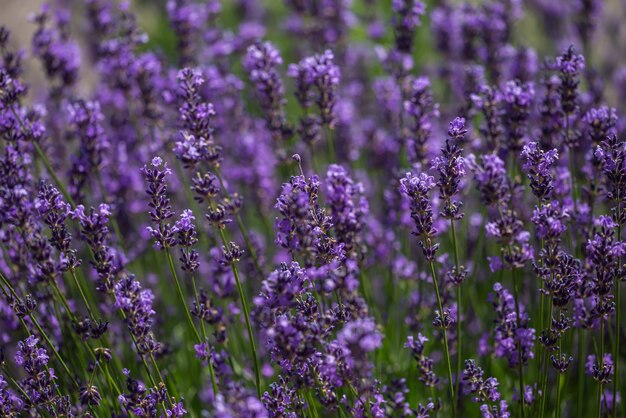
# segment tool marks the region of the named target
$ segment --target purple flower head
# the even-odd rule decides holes
[[[455,195],[459,193],[460,182],[462,178],[466,173],[466,160],[461,156],[463,149],[459,147],[467,132],[464,118],[455,118],[450,124],[445,146],[441,151],[442,155],[432,160],[432,168],[438,172],[438,176],[437,185],[439,189],[440,198],[444,201],[443,208],[441,212],[441,216],[446,219],[460,220],[464,214],[461,212],[462,202],[451,200]]]
[[[28,399],[28,403],[33,409],[50,408],[61,415],[68,415],[70,411],[69,397],[61,395],[56,382],[57,378],[54,369],[48,367],[49,357],[45,349],[38,346],[39,339],[32,335],[26,339],[18,342],[18,350],[16,351],[14,359],[16,364],[25,371],[26,377],[20,381],[20,386]],[[0,405],[0,410],[4,408],[4,405]]]
[[[483,418],[509,418],[512,416],[508,409],[508,405],[505,400],[501,400],[498,404],[494,405],[489,405],[485,404],[481,405],[480,410]]]
[[[67,227],[66,221],[71,212],[71,206],[65,202],[61,194],[57,189],[47,185],[42,184],[39,190],[38,196],[35,202],[35,207],[50,230],[51,234],[50,243],[62,254],[61,270],[75,269],[81,264],[81,260],[76,257],[76,250],[70,248],[72,236]]]
[[[411,218],[414,220],[415,228],[414,234],[420,238],[419,244],[427,260],[431,261],[434,260],[439,244],[434,243],[432,239],[437,232],[433,225],[433,210],[429,195],[430,190],[436,185],[433,177],[421,172],[418,177],[409,172],[405,177],[400,180],[400,192],[408,199],[410,204]]]
[[[78,78],[78,72],[80,65],[80,50],[77,44],[69,38],[69,17],[66,11],[57,13],[56,17],[55,28],[50,27],[51,14],[47,5],[43,5],[40,12],[32,16],[32,21],[36,23],[38,27],[33,36],[32,43],[33,54],[38,57],[42,64],[48,78],[58,84],[57,91],[51,93],[56,94],[61,94],[64,90],[73,86]]]
[[[426,164],[428,156],[428,143],[431,137],[435,119],[439,116],[439,107],[434,101],[430,80],[426,77],[419,77],[413,80],[411,87],[412,89],[410,99],[404,102],[404,111],[410,116],[411,120],[407,141],[408,145],[409,156],[412,162]]]
[[[465,125],[465,118],[460,117],[456,117],[454,120],[449,123],[448,136],[458,141],[463,141],[464,137],[467,132]]]
[[[614,135],[603,141],[596,149],[594,153],[595,158],[600,162],[604,176],[607,182],[606,193],[608,198],[616,202],[623,200],[626,195],[626,146],[624,142],[620,142]],[[625,223],[620,218],[619,223]]]
[[[555,65],[558,72],[561,83],[559,87],[559,93],[561,96],[561,102],[562,108],[566,115],[570,114],[578,107],[578,94],[579,76],[585,67],[585,61],[583,56],[576,54],[573,45],[570,45],[561,55],[557,57]]]
[[[345,326],[337,335],[337,339],[340,344],[350,350],[353,356],[358,354],[356,353],[369,353],[381,347],[382,343],[382,336],[375,323],[372,319],[368,318],[349,322]]]
[[[100,170],[103,160],[104,154],[111,145],[102,125],[103,115],[98,102],[83,101],[79,100],[66,105],[69,118],[70,131],[80,142],[77,154],[72,156],[72,166],[69,173],[70,181],[70,191],[74,199],[79,199],[82,195],[82,189],[88,184],[89,176],[94,172]]]
[[[182,124],[182,129],[174,150],[176,156],[187,166],[194,166],[203,161],[213,164],[219,163],[221,159],[221,147],[216,144],[213,137],[213,119],[216,113],[212,104],[204,101],[201,95],[201,87],[205,82],[199,69],[184,68],[178,72],[177,78],[178,82],[178,93],[180,104],[179,109],[179,118]]]
[[[146,192],[150,199],[149,205],[151,209],[148,213],[157,228],[147,227],[147,229],[155,240],[154,248],[158,249],[166,249],[174,246],[178,243],[175,237],[177,230],[175,226],[171,226],[168,221],[174,214],[171,209],[170,199],[167,196],[166,176],[171,174],[171,171],[161,157],[154,157],[151,162],[151,169],[146,164],[141,170],[148,185]]]
[[[616,109],[605,106],[600,106],[602,107],[589,109],[583,118],[583,121],[586,125],[586,131],[590,137],[593,147],[597,146],[607,139],[617,134],[616,127],[618,120]]]
[[[395,13],[393,19],[396,49],[403,54],[412,54],[415,29],[421,24],[421,18],[425,13],[425,4],[418,0],[392,0],[392,8]]]
[[[198,54],[197,43],[201,36],[203,30],[211,18],[219,13],[221,5],[218,1],[212,0],[200,3],[187,0],[168,0],[166,7],[167,14],[172,28],[177,37],[177,52],[179,55],[179,65],[184,66],[194,62],[195,58],[194,55]]]
[[[336,90],[339,83],[341,74],[338,66],[334,64],[334,55],[330,50],[326,50],[323,54],[316,55],[305,58],[297,64],[291,64],[288,69],[288,75],[296,80],[296,96],[302,107],[308,109],[312,104],[315,101],[319,110],[322,124],[328,125],[330,128],[334,128],[336,121],[335,109],[336,99]]]
[[[133,336],[137,342],[137,349],[141,355],[148,353],[154,353],[160,350],[161,344],[156,341],[154,337],[152,328],[154,321],[155,312],[153,308],[154,294],[148,289],[142,288],[141,284],[131,275],[125,275],[116,283],[114,288],[115,302],[114,304],[117,309],[121,309],[126,315],[125,321],[129,331]]]
[[[472,401],[477,402],[496,402],[500,400],[501,396],[498,390],[498,380],[492,377],[485,379],[483,370],[475,364],[474,360],[466,360],[462,378],[464,382],[468,385],[469,392],[473,394]]]
[[[558,151],[554,149],[547,151],[543,151],[536,142],[530,142],[522,148],[521,156],[524,161],[523,168],[531,182],[531,188],[534,194],[541,200],[549,198],[554,187],[553,182],[554,179],[551,171],[552,167],[559,159]]]
[[[267,126],[277,140],[288,138],[291,134],[291,130],[287,125],[284,110],[286,100],[284,96],[284,88],[282,80],[278,71],[278,67],[283,63],[282,59],[277,49],[269,42],[257,42],[249,47],[243,61],[244,67],[248,73],[251,81],[255,84],[258,96],[262,107],[265,113],[265,117]]]
[[[493,206],[506,206],[511,198],[509,181],[507,176],[504,162],[495,154],[485,154],[480,156],[481,161],[478,163],[474,155],[470,155],[466,160],[470,169],[474,174],[474,178],[481,193],[482,200],[486,205]]]
[[[181,267],[184,271],[193,272],[200,266],[198,260],[199,256],[197,250],[191,248],[198,242],[196,228],[194,223],[195,217],[190,209],[186,209],[180,214],[180,219],[176,221],[173,227],[177,235],[177,243],[181,248],[181,252],[179,260],[181,261]]]
[[[496,312],[495,331],[494,337],[495,355],[498,357],[503,357],[507,358],[510,367],[517,367],[520,357],[524,365],[535,356],[533,351],[535,336],[535,330],[528,327],[528,316],[524,310],[524,306],[519,303],[519,318],[517,318],[515,301],[512,295],[499,283],[495,283],[493,287],[494,293],[490,294],[489,298]],[[518,349],[521,349],[521,354],[518,359]]]
[[[413,357],[417,363],[417,367],[420,373],[419,380],[424,383],[428,387],[434,387],[439,380],[434,371],[433,368],[434,363],[432,359],[424,354],[424,344],[429,340],[420,333],[417,338],[417,340],[412,336],[408,336],[404,347],[410,349]]]
[[[108,242],[109,229],[108,225],[111,214],[109,206],[105,204],[102,204],[96,209],[92,207],[87,213],[82,205],[78,205],[70,214],[72,218],[78,220],[80,227],[80,233],[81,237],[88,245],[91,250],[94,254],[91,264],[97,272],[98,278],[96,284],[96,289],[102,292],[111,293],[115,282],[115,277],[120,267]]]
[[[345,168],[338,165],[333,164],[329,166],[327,173],[326,188],[327,203],[331,207],[333,228],[339,241],[345,245],[346,252],[359,256],[361,255],[361,232],[364,227],[365,221],[369,212],[369,208],[368,203],[364,196],[364,188],[362,184],[354,182],[349,176]]]
[[[470,96],[475,107],[481,112],[484,117],[484,121],[479,130],[482,135],[487,141],[489,150],[496,150],[501,146],[504,133],[504,128],[501,121],[502,111],[501,107],[502,97],[498,89],[483,85],[478,88],[476,93],[474,93]]]
[[[527,125],[535,96],[535,91],[532,83],[523,83],[517,79],[506,83],[503,90],[502,95],[505,104],[504,121],[505,130],[507,135],[507,147],[511,150],[515,152],[519,151],[524,144],[526,135],[528,129]]]

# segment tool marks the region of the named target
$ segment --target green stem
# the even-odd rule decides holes
[[[239,214],[237,212],[236,217],[236,221],[239,229],[243,237],[246,244],[247,249],[253,261],[255,267],[259,276],[259,280],[263,279],[264,273],[260,266],[256,252],[252,245],[246,228]],[[215,167],[214,171],[218,179],[223,190],[228,198],[232,197],[230,193],[226,187],[221,174],[219,167]]]
[[[431,275],[436,295],[438,307],[442,323],[442,328],[444,340],[444,348],[447,370],[449,382],[449,389],[452,407],[452,416],[456,418],[456,404],[454,392],[454,383],[452,377],[452,371],[449,350],[447,333],[446,328],[444,322],[444,313],[435,271],[432,259],[429,264],[430,264]]]
[[[517,345],[518,357],[519,388],[519,390],[521,413],[521,417],[524,418],[525,415],[524,388],[522,354],[521,342],[518,337]],[[514,296],[516,316],[517,329],[519,330],[521,326],[520,310],[519,305],[519,296],[516,270],[514,267],[512,270],[512,274],[514,289]]]
[[[455,393],[458,397],[460,382],[459,376],[461,376],[462,364],[462,351],[461,340],[462,336],[461,327],[462,293],[461,289],[462,283],[457,283],[457,319],[456,317],[457,324],[457,361],[456,378]],[[460,272],[460,267],[456,235],[454,219],[451,218],[450,221],[453,246],[456,271],[458,275]]]
[[[193,331],[198,341],[202,343],[202,339],[194,323],[187,305],[184,294],[181,287],[173,261],[169,248],[165,248],[166,253],[171,274],[174,280],[178,295],[181,302],[184,308],[185,313],[188,323],[190,327]]]
[[[328,126],[325,129],[328,148],[328,159],[329,164],[336,162],[336,156],[334,147],[334,143],[332,131]]]
[[[614,284],[614,296],[616,304],[616,312],[615,335],[613,358],[614,360],[614,371],[612,391],[612,409],[611,409],[613,417],[617,417],[617,405],[616,400],[618,383],[619,379],[620,349],[621,319],[621,291],[620,293],[621,283],[617,277]],[[617,241],[620,242],[622,233],[621,218],[621,201],[618,191],[617,198]],[[618,268],[622,268],[622,258],[620,254]]]
[[[561,400],[560,402],[561,396],[561,387],[563,374],[559,372],[557,382],[557,394],[556,401],[555,414],[555,418],[560,418],[561,406],[560,408]]]
[[[253,358],[257,391],[259,398],[261,398],[261,385],[260,370],[255,341],[251,323],[247,301],[241,282],[237,266],[234,262],[230,264],[235,279],[246,324],[251,353]],[[223,228],[218,227],[218,229],[222,243],[226,251],[230,251],[230,245],[226,239]],[[210,203],[214,210],[216,206],[215,202],[211,201]]]
[[[584,376],[585,370],[584,372],[585,363],[584,358],[584,354],[585,346],[583,336],[584,338],[584,330],[582,327],[578,329],[578,348],[577,352],[578,370],[578,389],[577,410],[580,414],[584,415],[584,382],[585,384]]]
[[[209,357],[208,361],[208,365],[214,394],[217,395],[218,393],[218,389],[216,377],[211,358]],[[191,279],[196,305],[198,306],[200,305],[198,293],[195,278],[195,277],[192,273]],[[204,319],[200,319],[201,328],[202,334],[204,341],[208,343],[208,340],[204,323]]]
[[[601,364],[601,368],[605,367],[604,366],[604,321],[602,317],[600,317],[600,348],[599,352],[597,356]],[[602,398],[603,386],[600,382],[598,386],[597,401],[597,418],[601,418],[602,412]]]
[[[547,355],[548,349],[544,350],[543,368],[541,376],[542,391],[541,410],[541,417],[543,418],[545,413],[545,407],[547,395],[546,391],[547,389],[548,374]],[[551,329],[552,314],[553,310],[553,305],[551,299],[548,302],[549,305],[548,310],[548,326]]]

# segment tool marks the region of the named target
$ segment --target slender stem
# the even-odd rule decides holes
[[[212,362],[212,360],[209,356],[208,364],[214,395],[218,395],[218,388],[215,373]],[[198,293],[195,278],[195,277],[192,273],[191,279],[195,300],[197,306],[200,305]],[[206,343],[208,340],[205,327],[203,319],[200,319],[201,328],[203,339]]]
[[[600,347],[599,352],[597,356],[601,364],[601,368],[604,368],[604,320],[602,316],[600,318]],[[598,386],[597,401],[597,418],[600,418],[602,414],[602,405],[601,403],[603,390],[603,386],[600,381]]]
[[[263,279],[264,273],[260,266],[256,252],[252,245],[246,228],[239,214],[237,212],[236,217],[236,221],[239,229],[244,239],[244,241],[252,259],[260,279]],[[222,188],[226,194],[228,198],[231,198],[231,194],[227,189],[220,171],[219,167],[215,167],[214,170]]]
[[[462,363],[462,337],[461,327],[462,293],[461,289],[462,283],[457,283],[457,316],[456,320],[457,324],[457,361],[456,376],[455,393],[458,397],[460,382],[459,376],[461,375]],[[453,245],[456,273],[460,274],[460,267],[457,242],[454,219],[450,219],[451,232]]]
[[[255,341],[245,294],[241,282],[237,266],[234,262],[230,264],[236,283],[245,319],[251,352],[253,358],[255,374],[255,378],[257,389],[257,393],[260,399],[261,397],[261,385],[260,370],[256,347]],[[230,252],[230,245],[226,239],[223,228],[217,227],[223,245],[226,250]],[[211,201],[210,203],[214,210],[216,206],[215,202]]]
[[[517,340],[518,362],[519,384],[520,407],[521,409],[521,417],[524,418],[525,415],[524,394],[523,365],[522,350],[520,338],[518,336]],[[516,316],[517,330],[519,331],[521,327],[521,323],[519,303],[519,296],[516,270],[514,267],[512,270],[512,274],[514,289],[514,296]]]
[[[166,248],[166,252],[170,271],[174,280],[178,295],[181,302],[184,308],[185,313],[188,323],[190,327],[193,331],[198,341],[202,342],[202,339],[193,321],[182,290],[169,248]]]
[[[546,391],[547,389],[548,374],[547,359],[547,348],[544,352],[544,361],[542,373],[541,378],[542,390],[541,413],[541,417],[543,418],[545,413],[545,407],[547,395]],[[548,318],[548,327],[551,327],[552,315],[553,306],[552,301],[549,301]]]
[[[439,311],[442,323],[442,328],[444,340],[444,347],[446,362],[448,376],[449,382],[449,389],[452,407],[452,416],[456,418],[456,404],[454,392],[454,382],[452,378],[452,372],[451,365],[448,342],[447,333],[446,328],[444,322],[444,316],[443,307],[441,299],[435,271],[432,259],[429,264],[430,264],[431,275],[436,295],[438,306]]]
[[[555,411],[555,418],[560,418],[561,409],[560,405],[561,403],[560,398],[561,400],[561,387],[563,374],[559,372],[557,380],[557,393]]]
[[[336,162],[336,156],[334,146],[334,142],[332,130],[327,126],[325,129],[328,148],[328,160],[329,164],[332,163]]]
[[[585,382],[584,375],[585,371],[584,370],[585,365],[584,360],[584,352],[585,348],[584,339],[584,330],[581,326],[578,330],[578,348],[577,352],[578,370],[578,390],[577,409],[578,413],[584,415],[584,386]]]
[[[616,304],[616,312],[615,335],[613,358],[614,360],[614,371],[612,391],[612,416],[617,418],[617,402],[616,404],[618,382],[620,377],[619,373],[620,355],[621,315],[621,291],[620,293],[621,283],[617,277],[614,284],[614,296]],[[617,241],[620,242],[622,233],[621,218],[621,200],[618,190],[617,199]],[[622,258],[620,254],[619,259],[618,268],[622,268]]]

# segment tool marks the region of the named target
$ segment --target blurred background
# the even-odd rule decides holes
[[[623,23],[626,17],[626,0],[512,0],[522,5],[523,17],[515,26],[515,42],[535,49],[540,60],[548,56],[553,56],[568,46],[571,40],[577,39],[576,18],[587,8],[600,8],[598,24],[594,32],[594,42],[585,54],[585,58],[602,74],[611,74],[621,76],[620,67],[626,68],[626,61],[622,57],[626,56],[626,27]],[[279,47],[287,64],[301,58],[292,54],[295,48],[287,31],[288,4],[295,5],[302,0],[221,0],[222,11],[215,22],[219,27],[235,29],[245,15],[260,16],[265,26],[260,33]],[[6,25],[13,34],[13,44],[22,48],[28,48],[36,25],[28,20],[45,2],[54,7],[59,5],[77,11],[83,7],[84,0],[0,0],[0,25]],[[146,31],[150,39],[147,48],[163,52],[174,60],[176,44],[175,37],[168,24],[166,8],[167,0],[131,0],[129,5],[137,14],[141,28]],[[369,25],[353,25],[348,37],[350,41],[372,42],[371,31],[375,30],[376,25],[391,20],[391,0],[336,0],[351,5],[351,10],[359,21],[369,22]],[[437,55],[430,28],[430,13],[437,7],[462,3],[457,0],[424,0],[427,12],[423,19],[422,28],[418,29],[415,52],[416,73],[427,72],[429,66],[436,65]],[[27,79],[33,83],[43,79],[42,69],[27,56]],[[387,46],[393,44],[393,33],[385,33],[374,42]],[[74,21],[72,37],[80,41],[81,21]],[[609,102],[615,102],[619,95],[609,86],[606,93]],[[471,0],[464,3],[482,4],[480,0]],[[88,82],[89,74],[82,73],[81,77]],[[318,49],[324,49],[321,42]]]

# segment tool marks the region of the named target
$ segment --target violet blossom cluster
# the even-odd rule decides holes
[[[284,2],[167,0],[161,6],[109,0],[52,0],[28,16],[16,10],[0,15],[0,416],[170,417],[436,417],[623,416],[626,346],[623,314],[626,249],[626,134],[624,89],[626,73],[618,30],[623,12],[590,0],[572,2],[497,0],[424,3],[416,0],[288,0]]]

